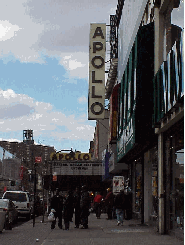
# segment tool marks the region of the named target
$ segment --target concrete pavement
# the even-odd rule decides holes
[[[31,244],[42,245],[57,245],[61,244],[70,245],[117,245],[119,244],[132,245],[182,245],[185,243],[172,236],[166,235],[159,235],[154,228],[146,226],[141,226],[137,220],[125,220],[123,226],[116,226],[116,220],[106,220],[107,214],[102,214],[100,219],[96,219],[95,214],[90,214],[89,219],[89,229],[85,230],[81,229],[74,229],[75,224],[70,222],[70,230],[68,231],[62,230],[57,227],[53,230],[50,229],[50,224],[47,220],[47,217],[45,217],[45,223],[41,223],[42,217],[37,217],[36,220],[35,227],[33,227],[31,220],[19,226],[14,227],[12,231],[4,231],[0,236],[0,245],[27,245]]]
[[[89,229],[85,230],[81,229],[75,229],[73,223],[70,223],[70,231],[60,230],[57,226],[41,244],[44,245],[49,245],[53,244],[57,245],[61,244],[70,245],[79,245],[83,244],[92,245],[116,245],[120,244],[131,245],[177,245],[181,245],[185,243],[176,238],[168,235],[159,235],[155,229],[151,227],[145,226],[140,225],[139,221],[135,220],[125,220],[123,226],[117,226],[116,220],[106,220],[107,214],[102,214],[100,219],[96,219],[95,214],[91,214],[89,217]]]

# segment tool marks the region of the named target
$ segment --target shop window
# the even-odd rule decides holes
[[[136,212],[141,214],[141,210],[142,194],[142,166],[141,161],[139,158],[136,162],[135,160],[136,165],[135,163],[135,178],[136,182],[135,183],[135,212]]]
[[[174,176],[175,184],[174,182],[175,198],[175,217],[176,225],[174,225],[178,228],[183,228],[184,224],[184,148],[180,149],[179,148],[182,143],[182,140],[177,140],[177,145],[175,153],[174,171]]]
[[[152,208],[151,215],[158,216],[158,154],[157,147],[154,147],[151,151],[152,170]]]

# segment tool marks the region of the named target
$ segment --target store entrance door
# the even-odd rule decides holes
[[[183,127],[177,127],[172,128],[166,135],[165,140],[165,160],[164,173],[165,179],[164,177],[165,195],[165,228],[166,234],[170,230],[182,230],[183,232],[184,226],[184,132]]]

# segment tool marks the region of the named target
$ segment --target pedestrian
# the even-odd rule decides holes
[[[71,189],[68,193],[70,197],[69,196],[70,200],[71,203],[70,204],[70,222],[73,222],[74,206],[74,203],[73,192]]]
[[[107,211],[108,218],[106,219],[108,220],[112,220],[113,205],[114,203],[114,196],[112,192],[111,188],[108,188],[107,190],[107,194],[105,198],[105,203]]]
[[[80,216],[81,212],[80,205],[80,196],[81,198],[80,193],[80,189],[81,188],[77,187],[74,194],[74,201],[75,217],[75,228],[79,228],[80,222]]]
[[[64,203],[63,215],[64,219],[65,230],[69,230],[70,223],[71,217],[71,211],[73,204],[73,198],[71,190],[70,192],[69,190],[65,198]]]
[[[56,188],[56,193],[51,199],[51,205],[50,203],[51,209],[54,209],[55,211],[54,213],[55,219],[53,222],[52,220],[51,229],[54,229],[56,224],[56,220],[58,217],[58,226],[61,230],[62,228],[62,218],[63,202],[63,197],[59,194],[59,190],[60,189]]]
[[[129,181],[129,177],[126,181],[126,185],[124,193],[125,193],[125,219],[128,220],[132,219],[132,191],[129,185],[130,179]]]
[[[123,225],[123,221],[125,209],[125,200],[124,189],[123,189],[120,191],[121,192],[116,195],[114,205],[116,210],[117,222],[118,227],[120,224]]]
[[[89,196],[89,192],[88,194],[87,188],[86,186],[82,186],[81,191],[80,207],[81,209],[81,221],[82,229],[88,229],[88,217],[90,213],[89,212],[91,201],[90,197]]]
[[[112,213],[113,219],[117,219],[116,212],[116,210],[115,205],[113,205],[113,212]],[[114,194],[114,203],[115,203],[115,198],[116,196]]]
[[[102,196],[101,194],[100,196],[100,192],[98,192],[94,199],[94,208],[96,215],[97,219],[100,219],[101,213],[101,202],[103,197]]]

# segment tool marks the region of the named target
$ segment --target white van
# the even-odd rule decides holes
[[[30,198],[30,196],[28,192],[18,191],[6,191],[3,195],[2,199],[10,199],[17,207],[18,212],[18,216],[23,216],[27,218],[27,220],[29,220],[31,216]]]

